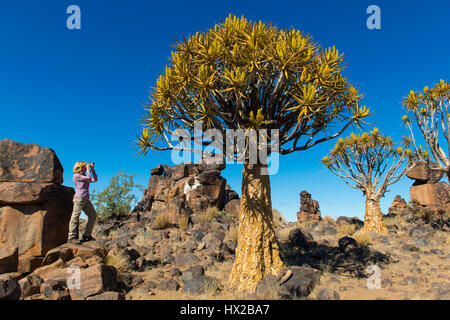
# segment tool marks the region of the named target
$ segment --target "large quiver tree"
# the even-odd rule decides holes
[[[404,177],[406,173],[413,165],[414,160],[417,158],[415,153],[408,148],[410,142],[409,138],[404,138],[403,146],[394,147],[394,143],[390,137],[382,135],[376,127],[372,132],[355,135],[353,133],[346,139],[340,138],[335,146],[328,155],[321,160],[331,172],[340,177],[352,188],[361,190],[366,198],[364,224],[363,231],[381,233],[386,233],[387,231],[380,208],[380,199],[384,196],[387,191],[387,187],[397,182]]]
[[[188,148],[172,144],[171,137],[179,129],[189,130],[194,140],[199,143],[205,143],[193,128],[201,121],[203,129],[214,128],[220,131],[225,138],[228,129],[248,131],[252,128],[258,137],[264,130],[278,129],[278,140],[271,134],[262,134],[267,143],[258,145],[270,155],[273,145],[278,142],[280,155],[307,149],[319,143],[336,137],[352,124],[359,125],[363,118],[369,115],[369,109],[359,106],[360,95],[341,73],[344,56],[333,47],[323,51],[310,37],[294,29],[281,30],[269,24],[249,21],[243,17],[239,18],[230,15],[226,20],[203,33],[198,33],[175,44],[175,48],[164,74],[159,77],[145,107],[146,113],[145,125],[137,142],[143,154],[150,150],[180,150],[198,152],[195,148]],[[233,268],[230,277],[230,285],[241,290],[253,291],[265,275],[276,273],[283,267],[272,224],[272,218],[269,177],[263,174],[267,166],[264,159],[253,163],[248,152],[238,154],[244,162],[238,244]],[[244,138],[247,144],[253,139]]]

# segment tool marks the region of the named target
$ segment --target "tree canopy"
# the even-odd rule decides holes
[[[203,129],[212,128],[220,130],[224,135],[227,129],[279,129],[280,154],[285,154],[309,148],[320,142],[336,137],[352,124],[360,125],[370,110],[358,103],[362,96],[342,73],[344,56],[335,47],[323,49],[313,41],[311,36],[294,29],[280,29],[270,24],[250,21],[230,15],[225,21],[204,32],[197,33],[176,43],[164,73],[157,79],[156,86],[151,89],[149,99],[145,104],[144,126],[137,142],[140,153],[145,155],[150,150],[182,150],[169,139],[181,127],[191,131],[197,121],[203,121]],[[193,139],[201,144],[201,137],[194,134]],[[338,129],[332,127],[337,122],[341,122]]]

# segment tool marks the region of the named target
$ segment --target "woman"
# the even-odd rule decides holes
[[[96,220],[97,214],[89,198],[89,184],[92,182],[97,182],[97,175],[94,169],[94,164],[80,161],[74,165],[73,172],[74,173],[73,180],[76,187],[76,192],[73,199],[73,210],[69,226],[69,231],[68,242],[76,244],[80,244],[79,237],[79,218],[82,210],[86,213],[88,220],[87,225],[82,238],[82,241],[90,241],[94,240],[91,234]],[[91,175],[91,169],[92,171],[92,178]]]

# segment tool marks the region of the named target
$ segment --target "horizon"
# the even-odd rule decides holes
[[[366,131],[376,127],[397,141],[409,132],[402,124],[403,109],[400,102],[410,91],[433,85],[441,79],[448,81],[450,43],[448,35],[450,21],[446,16],[450,9],[449,1],[426,3],[419,1],[347,1],[343,4],[321,0],[314,3],[291,2],[289,10],[284,10],[283,2],[253,1],[254,6],[236,1],[205,6],[206,1],[193,1],[186,3],[161,3],[153,4],[137,1],[131,5],[123,1],[61,1],[56,3],[46,0],[39,3],[23,4],[7,0],[0,16],[0,27],[3,31],[0,65],[1,70],[0,99],[4,118],[0,131],[0,139],[6,138],[19,142],[37,144],[54,150],[64,168],[64,185],[72,187],[72,166],[79,160],[95,162],[99,180],[90,189],[101,191],[108,185],[112,176],[121,170],[137,175],[134,182],[147,187],[151,169],[163,163],[173,167],[169,152],[151,152],[143,159],[134,154],[138,151],[132,146],[144,113],[142,105],[159,75],[163,72],[174,43],[189,34],[205,31],[226,18],[229,13],[252,20],[270,22],[281,27],[291,27],[309,34],[325,48],[334,46],[345,55],[345,74],[364,96],[361,105],[367,105],[375,114],[367,119],[374,126],[366,126]],[[363,219],[365,200],[360,190],[353,190],[321,164],[321,160],[335,144],[336,138],[307,150],[279,157],[279,173],[270,176],[273,208],[279,210],[288,221],[296,221],[300,205],[300,192],[305,189],[319,203],[322,217],[354,216]],[[381,209],[385,214],[396,194],[410,201],[409,190],[414,180],[406,178],[391,186],[381,202]],[[241,194],[242,164],[226,165],[222,174],[231,188]],[[76,3],[81,9],[81,30],[69,30],[66,26],[66,7]],[[381,7],[381,30],[368,30],[366,8],[373,3]],[[354,129],[349,128],[340,137],[346,138]],[[136,192],[139,201],[143,192]]]

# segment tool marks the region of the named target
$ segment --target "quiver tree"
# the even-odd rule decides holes
[[[433,88],[424,87],[423,91],[410,91],[410,94],[404,99],[403,104],[407,112],[412,114],[412,119],[405,115],[403,117],[404,124],[409,128],[413,144],[416,150],[422,151],[421,145],[417,146],[417,142],[413,130],[413,122],[417,125],[426,144],[426,152],[418,152],[421,161],[429,163],[428,158],[428,148],[437,165],[433,165],[432,169],[445,172],[450,182],[450,135],[449,131],[450,125],[450,107],[449,103],[450,93],[450,85],[441,79]]]
[[[369,232],[386,233],[387,231],[382,218],[382,214],[380,208],[380,199],[388,191],[387,187],[399,181],[412,166],[416,155],[408,148],[409,139],[405,137],[403,145],[396,148],[391,138],[380,133],[376,127],[372,132],[355,135],[354,133],[345,139],[341,138],[327,156],[322,159],[323,164],[333,173],[343,179],[352,188],[361,190],[366,198],[364,224],[363,231]]]
[[[224,142],[231,142],[228,138],[223,139],[230,130],[235,130],[243,134],[252,129],[260,139],[258,147],[270,155],[275,144],[277,153],[284,154],[307,149],[319,143],[336,137],[352,124],[359,125],[369,113],[368,108],[359,106],[360,95],[341,73],[343,66],[343,57],[334,47],[324,50],[312,41],[311,37],[293,29],[280,29],[269,24],[249,21],[243,17],[239,18],[230,15],[223,23],[176,43],[166,70],[158,79],[145,106],[146,116],[143,130],[137,142],[143,155],[149,150],[183,150],[187,152],[202,152],[192,147],[172,144],[171,136],[176,135],[178,130],[187,130],[195,143],[204,145],[210,143],[194,128],[201,123],[203,131],[212,127],[221,134],[215,136],[215,146],[224,146]],[[265,156],[254,161],[248,151],[252,140],[245,136],[246,148],[241,152],[236,147],[226,151],[226,159],[237,157],[244,163],[238,241],[235,259],[230,278],[230,285],[241,290],[253,291],[265,275],[277,273],[283,266],[273,228],[269,177],[266,173],[267,165]],[[225,154],[223,147],[218,153]]]

